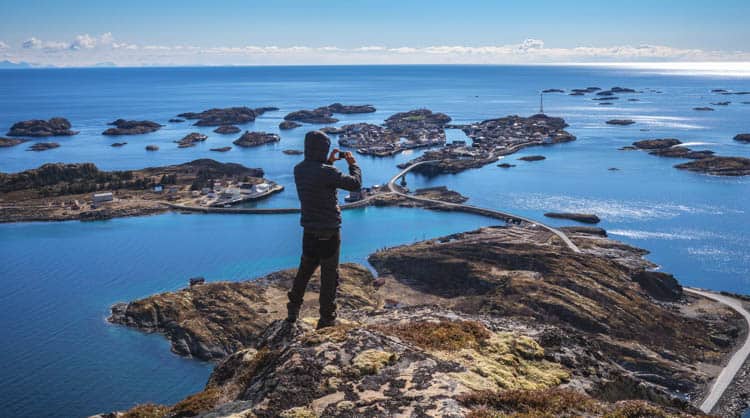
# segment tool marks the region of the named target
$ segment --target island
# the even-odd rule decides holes
[[[115,147],[116,148],[121,147],[127,144],[127,142],[115,142],[110,145],[111,147]]]
[[[284,118],[285,121],[291,121],[308,123],[313,124],[329,124],[338,122],[338,119],[332,117],[333,113],[342,114],[348,114],[371,113],[377,110],[371,105],[344,105],[340,103],[334,103],[328,106],[324,106],[311,110],[301,110],[289,113]],[[281,128],[284,129],[292,129],[290,128]],[[294,126],[290,124],[289,126]]]
[[[241,132],[241,130],[239,127],[232,125],[222,125],[218,127],[217,127],[213,132],[221,134],[235,134]]]
[[[60,147],[60,144],[55,142],[37,142],[32,145],[27,149],[30,151],[44,151]]]
[[[28,141],[27,139],[19,138],[12,138],[0,137],[0,147],[4,148],[7,147],[12,147]]]
[[[38,168],[10,174],[0,173],[0,191],[2,198],[0,205],[0,222],[67,220],[93,220],[161,213],[171,209],[170,204],[204,206],[234,204],[240,201],[252,200],[281,190],[281,186],[263,178],[263,170],[232,163],[222,163],[208,159],[201,159],[183,164],[124,171],[101,171],[92,163],[65,164],[61,163],[44,164]]]
[[[302,126],[302,124],[289,120],[284,120],[286,121],[282,121],[279,125],[279,129],[282,130],[289,130],[297,128]]]
[[[239,138],[232,142],[234,144],[241,147],[253,147],[261,145],[280,141],[280,136],[276,134],[263,132],[253,132],[247,131]]]
[[[714,109],[710,107],[694,107],[693,110],[698,111],[714,111]]]
[[[229,108],[214,108],[198,112],[188,112],[177,115],[179,117],[191,120],[198,120],[193,124],[196,126],[215,126],[245,124],[254,121],[259,116],[269,111],[274,111],[279,109],[274,107],[262,107],[253,109],[246,107],[231,107]]]
[[[275,107],[258,107],[254,109],[244,106],[239,107],[214,108],[198,112],[192,112],[182,113],[176,116],[187,119],[198,120],[192,125],[199,126],[211,126],[234,125],[240,125],[254,121],[256,117],[270,111],[279,110]]]
[[[573,252],[554,235],[531,225],[489,227],[378,251],[368,257],[378,276],[359,264],[341,264],[338,304],[340,325],[314,332],[319,286],[318,274],[313,277],[297,324],[284,323],[286,295],[296,271],[292,269],[274,272],[262,277],[239,282],[194,280],[192,286],[114,305],[109,321],[151,333],[162,333],[177,354],[218,362],[203,390],[173,405],[140,404],[129,411],[132,416],[278,416],[282,417],[414,415],[413,411],[427,411],[434,416],[599,416],[676,416],[701,413],[688,400],[699,399],[743,335],[743,318],[724,305],[686,292],[671,274],[653,271],[655,265],[644,258],[647,251],[607,238],[600,228],[568,228],[568,235],[583,252]]]
[[[672,138],[664,139],[652,139],[639,141],[632,143],[635,148],[649,151],[649,154],[664,157],[668,157],[692,159],[693,161],[676,165],[675,168],[696,172],[720,176],[739,176],[750,175],[750,159],[741,157],[721,156],[716,156],[714,152],[709,150],[695,151],[687,147],[681,146],[682,141]]]
[[[137,135],[150,133],[158,130],[163,126],[155,122],[146,120],[139,121],[135,120],[118,119],[108,124],[114,126],[113,128],[109,128],[102,133],[102,135],[110,136],[131,135]]]
[[[457,173],[467,169],[476,168],[495,162],[502,156],[512,154],[526,147],[557,144],[573,141],[577,138],[563,129],[568,126],[562,118],[551,117],[543,114],[537,114],[529,117],[523,117],[515,115],[494,119],[486,120],[476,124],[464,125],[450,125],[461,129],[473,143],[469,146],[463,141],[453,141],[436,150],[428,150],[421,156],[405,163],[399,164],[399,168],[405,168],[417,163],[423,163],[415,167],[413,171],[431,176],[446,173]]]
[[[743,176],[750,175],[750,158],[738,157],[715,156],[699,159],[685,163],[675,165],[676,168],[691,171],[720,176]]]
[[[67,119],[60,117],[55,117],[48,120],[30,120],[14,123],[6,135],[11,136],[40,137],[63,136],[73,136],[80,132],[71,130],[72,125]]]
[[[747,143],[750,143],[750,133],[741,133],[743,134],[738,134],[732,138],[736,141]]]
[[[155,145],[148,145],[144,148],[148,151],[157,151],[159,150],[159,146]]]
[[[195,146],[198,142],[202,142],[209,138],[205,135],[197,132],[193,132],[188,134],[178,141],[174,141],[178,144],[178,148],[184,148],[191,147]]]
[[[225,147],[211,148],[210,151],[219,152],[227,152],[231,150],[233,148],[230,146],[223,146]]]
[[[517,159],[519,160],[529,162],[541,161],[546,159],[546,157],[541,155],[531,155],[529,156],[524,156]]]
[[[592,224],[596,224],[600,222],[600,218],[594,214],[577,213],[559,212],[547,212],[543,216],[552,218],[573,220],[578,222]]]
[[[634,124],[636,122],[630,119],[613,119],[611,120],[606,121],[606,124],[611,125],[615,125],[626,126]]]

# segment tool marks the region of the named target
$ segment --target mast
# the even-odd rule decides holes
[[[543,93],[540,93],[540,108],[539,112],[540,114],[544,114],[543,103]]]

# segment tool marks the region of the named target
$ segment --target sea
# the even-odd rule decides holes
[[[373,104],[376,113],[337,116],[342,124],[357,122],[381,123],[393,113],[421,108],[447,113],[458,124],[511,115],[527,116],[540,112],[540,90],[557,88],[567,92],[543,94],[544,113],[564,118],[577,141],[560,145],[528,148],[503,160],[516,166],[506,170],[494,164],[456,174],[431,177],[409,174],[406,182],[411,189],[444,185],[469,197],[469,204],[512,212],[558,226],[573,222],[544,218],[547,211],[573,211],[597,214],[610,237],[650,250],[648,258],[689,286],[750,294],[750,177],[716,177],[672,168],[682,160],[651,156],[643,152],[617,150],[640,139],[676,137],[695,150],[709,149],[720,155],[750,157],[750,145],[732,140],[736,134],[750,132],[750,103],[750,95],[720,95],[710,90],[749,91],[750,74],[607,66],[292,66],[280,67],[112,68],[0,70],[0,135],[19,120],[67,117],[79,135],[52,139],[62,146],[45,152],[27,151],[29,143],[0,149],[0,172],[14,173],[52,162],[92,162],[104,170],[140,169],[206,158],[263,168],[266,177],[285,186],[285,191],[251,205],[259,207],[297,207],[291,167],[303,157],[281,153],[286,149],[302,149],[304,133],[321,125],[308,125],[286,132],[277,128],[287,112],[332,104]],[[18,417],[81,417],[149,402],[171,404],[203,388],[214,365],[173,355],[165,338],[106,323],[111,304],[185,287],[190,277],[203,276],[209,281],[249,279],[298,264],[301,233],[297,215],[205,215],[167,214],[93,222],[51,222],[0,224],[0,415]],[[369,207],[344,212],[342,260],[367,264],[367,255],[379,249],[497,224],[496,220],[468,214],[436,212],[419,209]],[[228,145],[240,135],[221,135],[188,122],[168,123],[179,113],[229,106],[278,106],[241,129],[281,133],[279,143],[221,153],[209,149]],[[383,184],[398,170],[396,165],[421,155],[422,149],[382,158],[357,155],[367,185]],[[152,120],[166,125],[159,131],[146,135],[106,137],[100,134],[117,118]],[[590,96],[568,96],[569,89],[593,86],[634,88],[640,93],[623,95],[610,106],[602,106]],[[203,132],[210,138],[194,147],[181,149],[174,142],[190,132]],[[608,126],[605,121],[616,118],[636,121],[630,126]],[[467,139],[460,130],[448,130],[449,141]],[[519,156],[545,155],[544,161],[523,162]],[[716,110],[701,113],[693,107],[710,106]],[[145,151],[148,144],[159,145],[159,152]],[[112,142],[128,142],[121,148],[110,147]],[[709,104],[731,100],[727,106]]]

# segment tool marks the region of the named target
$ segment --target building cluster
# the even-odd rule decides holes
[[[358,153],[366,155],[385,156],[393,155],[408,149],[444,145],[446,140],[444,128],[435,126],[419,127],[411,130],[407,130],[399,133],[387,127],[366,123],[359,123],[342,126],[339,135],[339,145],[352,148],[356,148]]]

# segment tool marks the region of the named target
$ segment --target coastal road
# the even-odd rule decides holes
[[[434,163],[440,160],[427,160],[415,163],[405,168],[390,179],[387,185],[390,192],[408,199],[422,202],[462,211],[473,213],[509,221],[524,222],[533,225],[537,225],[549,231],[559,237],[568,248],[577,253],[581,252],[579,248],[569,239],[566,234],[557,229],[539,222],[524,217],[492,209],[482,208],[470,205],[445,202],[441,201],[418,197],[401,192],[396,185],[395,182],[414,168],[421,165]]]
[[[750,354],[750,332],[743,345],[736,351],[727,364],[717,377],[712,385],[710,390],[700,407],[703,412],[708,414],[712,411],[726,390],[732,382],[744,364]],[[732,297],[687,287],[683,289],[690,293],[708,298],[716,301],[728,306],[740,314],[745,319],[750,331],[750,313],[746,310],[742,301]]]

